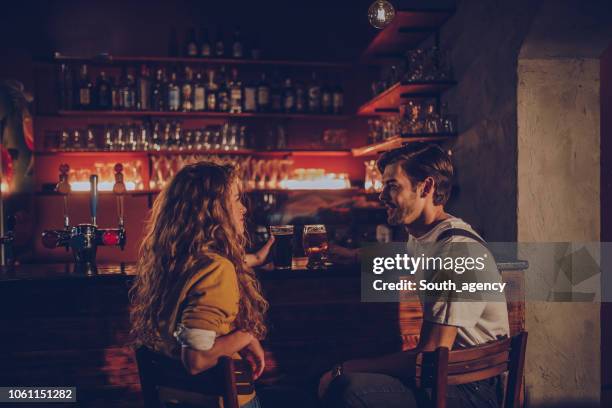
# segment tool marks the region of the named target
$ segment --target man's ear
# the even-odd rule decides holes
[[[422,189],[421,197],[425,197],[431,193],[433,194],[435,187],[435,182],[433,178],[431,177],[427,177],[421,182],[422,186],[423,190]]]

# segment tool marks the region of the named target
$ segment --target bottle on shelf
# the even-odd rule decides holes
[[[261,59],[261,49],[259,45],[259,41],[257,36],[253,36],[250,53],[251,54],[251,58],[255,60]]]
[[[257,86],[257,108],[259,112],[266,112],[270,111],[270,87],[267,81],[265,73],[262,73],[261,79]]]
[[[282,98],[283,90],[279,78],[278,72],[274,72],[271,83],[270,99],[271,105],[271,111],[276,112],[281,112],[283,109],[283,103]]]
[[[321,87],[315,72],[314,71],[312,75],[312,79],[308,87],[308,112],[311,113],[316,114],[321,112]]]
[[[233,68],[231,81],[229,82],[230,102],[229,113],[241,113],[243,104],[243,94],[242,83],[238,77],[238,70],[235,68]]]
[[[120,85],[119,80],[115,81],[115,79],[111,77],[110,79],[111,85],[111,96],[112,108],[113,110],[117,110],[121,109],[121,102]]]
[[[191,68],[187,66],[185,69],[185,76],[181,88],[181,102],[182,100],[181,108],[183,112],[188,112],[193,110],[193,72]]]
[[[232,57],[235,58],[240,59],[238,58],[243,58],[243,44],[241,40],[240,29],[237,27],[234,33],[234,37],[232,47]]]
[[[112,108],[112,87],[110,82],[106,76],[106,72],[101,71],[99,76],[96,81],[95,90],[95,100],[97,109],[104,110],[108,110]]]
[[[74,80],[72,72],[72,67],[69,65],[64,63],[60,65],[58,72],[58,86],[57,91],[59,106],[60,109],[67,110],[74,108]]]
[[[164,93],[164,81],[165,83],[164,73],[163,69],[159,68],[156,71],[155,78],[153,84],[151,88],[151,109],[155,111],[164,111],[167,105],[166,102],[166,97]]]
[[[218,27],[215,42],[215,57],[219,58],[223,58],[225,55],[225,49],[224,34],[222,29]]]
[[[218,78],[219,87],[217,93],[217,110],[221,112],[228,112],[230,107],[230,96],[228,86],[228,81],[225,69],[225,66],[221,66],[219,73]]]
[[[185,56],[190,57],[197,57],[199,53],[198,46],[196,38],[196,28],[190,28],[187,35],[185,43]]]
[[[141,110],[151,110],[151,81],[149,68],[146,65],[142,64],[140,74],[136,81],[137,101],[136,105],[136,109]]]
[[[172,28],[170,32],[168,46],[168,56],[171,57],[178,57],[179,51],[178,39],[177,32],[176,28]]]
[[[285,81],[282,96],[282,108],[285,113],[290,113],[295,111],[295,105],[296,97],[295,90],[293,86],[290,78],[286,78]]]
[[[81,66],[79,83],[78,88],[78,105],[80,109],[92,109],[92,90],[93,86],[88,76],[87,66],[85,64]]]
[[[124,110],[134,110],[136,101],[135,94],[135,88],[134,79],[132,75],[124,68],[121,82],[119,91],[120,97],[120,108]]]
[[[172,72],[170,79],[167,85],[167,107],[169,111],[178,111],[180,108],[180,90],[179,86],[177,82],[177,77],[176,72]]]
[[[295,81],[295,111],[298,113],[305,113],[307,110],[307,94],[304,85],[301,81]]]
[[[257,101],[257,85],[251,81],[247,81],[244,86],[244,93],[243,97],[244,101],[243,106],[245,112],[255,112],[258,110]]]
[[[208,29],[206,28],[202,28],[201,34],[200,51],[200,56],[203,57],[208,58],[212,56],[212,48],[209,37]]]
[[[211,111],[216,111],[218,107],[218,101],[217,97],[218,91],[218,86],[216,82],[215,73],[215,69],[210,69],[207,71],[208,81],[206,87],[206,110]]]
[[[193,84],[193,111],[204,111],[206,107],[206,94],[205,85],[203,81],[201,73],[197,71],[196,77]]]
[[[333,91],[332,99],[332,103],[333,113],[339,115],[343,113],[344,107],[344,92],[340,81],[338,81]]]
[[[332,100],[333,96],[331,87],[326,83],[321,89],[321,112],[325,114],[331,114],[333,111],[333,102]]]

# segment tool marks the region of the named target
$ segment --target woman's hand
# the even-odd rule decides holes
[[[331,371],[327,371],[321,376],[318,388],[318,396],[321,400],[327,391],[332,380],[332,375]]]
[[[251,366],[253,370],[253,379],[256,380],[260,377],[264,370],[265,366],[265,360],[264,351],[259,341],[254,337],[249,344],[244,348],[240,352],[241,356],[247,360]]]
[[[268,256],[273,244],[275,240],[274,235],[271,234],[268,240],[260,250],[253,254],[247,254],[245,258],[245,262],[248,267],[254,267],[263,264]]]

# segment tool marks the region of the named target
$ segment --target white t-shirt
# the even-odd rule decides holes
[[[446,299],[439,301],[423,301],[423,319],[430,322],[454,326],[458,328],[455,347],[464,348],[497,340],[499,336],[509,336],[509,327],[507,306],[504,293],[500,293],[497,300],[475,301],[453,301]],[[479,242],[471,238],[463,236],[449,236],[437,242],[438,236],[444,231],[450,229],[462,229],[470,232],[480,237],[467,223],[457,217],[452,217],[441,222],[421,237],[409,236],[408,245],[409,251],[416,254],[422,247],[433,248],[436,256],[441,256],[452,247],[451,243],[474,243]],[[495,281],[501,282],[501,278],[492,255],[489,255],[490,262],[487,266],[487,277],[481,276],[482,281],[490,282]],[[481,250],[488,252],[485,246],[479,245],[470,245],[471,248],[478,248],[482,246]],[[475,273],[475,279],[479,281],[479,276]]]

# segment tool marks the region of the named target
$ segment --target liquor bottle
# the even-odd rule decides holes
[[[332,89],[327,85],[329,84],[325,84],[321,89],[321,109],[322,113],[327,114],[331,114],[333,111],[332,96],[333,98]]]
[[[217,110],[221,112],[229,112],[230,102],[229,98],[230,98],[226,75],[224,66],[222,66],[219,73],[218,80],[219,86],[217,94]]]
[[[117,110],[121,109],[121,104],[120,87],[119,80],[115,81],[113,77],[110,78],[111,88],[111,94],[112,108],[113,110]]]
[[[278,76],[278,72],[275,72],[272,78],[270,95],[271,109],[274,112],[280,112],[283,110],[283,106],[282,95],[283,91]]]
[[[317,78],[316,73],[312,73],[312,81],[308,87],[308,109],[309,113],[320,113],[321,109],[321,88]]]
[[[243,94],[242,83],[238,77],[238,72],[236,68],[232,68],[232,78],[229,84],[230,94],[230,113],[241,113],[243,104]]]
[[[78,105],[80,109],[92,109],[92,89],[93,85],[89,79],[86,65],[82,65],[80,72],[80,78],[78,88]]]
[[[127,71],[124,68],[124,71],[120,87],[120,104],[122,109],[127,110],[134,110],[136,101],[135,93],[135,85],[133,76],[130,74],[126,74]]]
[[[57,91],[59,107],[61,109],[68,110],[73,108],[74,94],[74,81],[72,73],[72,68],[67,64],[61,64],[58,73],[58,86]]]
[[[177,76],[175,72],[172,72],[169,82],[167,86],[167,105],[169,111],[178,111],[180,107],[180,89],[177,82]]]
[[[215,44],[215,55],[216,57],[221,58],[225,56],[225,48],[223,32],[221,28],[218,28],[217,33]]]
[[[285,81],[282,96],[282,107],[284,112],[290,113],[295,111],[296,93],[290,78],[287,78]]]
[[[155,79],[151,89],[151,109],[157,111],[164,111],[166,106],[166,99],[164,93],[164,72],[160,67],[156,71]]]
[[[200,56],[205,57],[211,57],[212,53],[212,47],[209,38],[208,30],[207,28],[203,28],[201,34],[200,52]]]
[[[179,50],[178,39],[176,28],[172,28],[170,33],[168,47],[168,56],[171,57],[178,57]]]
[[[232,48],[232,54],[233,58],[242,58],[243,56],[243,45],[240,38],[240,29],[238,28],[237,27],[234,33],[234,38]]]
[[[216,111],[218,107],[217,101],[218,86],[215,80],[215,73],[214,69],[209,69],[207,72],[208,78],[208,82],[206,86],[206,110],[211,111]]]
[[[257,101],[257,85],[251,81],[245,83],[244,90],[244,112],[255,112],[258,110]]]
[[[339,80],[336,86],[333,91],[332,101],[333,109],[333,113],[336,114],[341,114],[343,113],[344,105],[344,94],[343,89],[340,83],[340,81]]]
[[[263,73],[260,81],[257,87],[257,106],[259,112],[268,112],[270,109],[270,88],[266,79],[266,75],[267,74]]]
[[[261,58],[261,49],[259,45],[259,41],[257,37],[254,37],[252,41],[251,49],[250,54],[251,54],[251,58],[257,60]]]
[[[182,84],[181,88],[181,92],[182,110],[186,112],[193,110],[193,72],[190,67],[185,67],[185,78]]]
[[[299,81],[296,81],[295,86],[295,111],[299,113],[304,113],[307,109],[307,103],[306,90],[303,83]]]
[[[136,81],[137,101],[136,105],[136,109],[141,110],[151,110],[151,83],[150,72],[147,66],[143,64],[141,67],[141,71],[139,76]]]
[[[190,28],[192,29],[189,29],[187,37],[185,43],[185,56],[190,57],[197,57],[198,55],[198,47],[196,39],[196,32],[195,28]]]
[[[202,76],[200,72],[196,73],[196,78],[193,85],[193,93],[194,97],[193,110],[197,111],[201,111],[205,110],[206,106],[206,95],[205,84],[203,83]]]
[[[111,84],[107,78],[106,73],[102,71],[96,81],[95,92],[95,97],[97,108],[101,110],[108,110],[112,108],[112,91]]]

